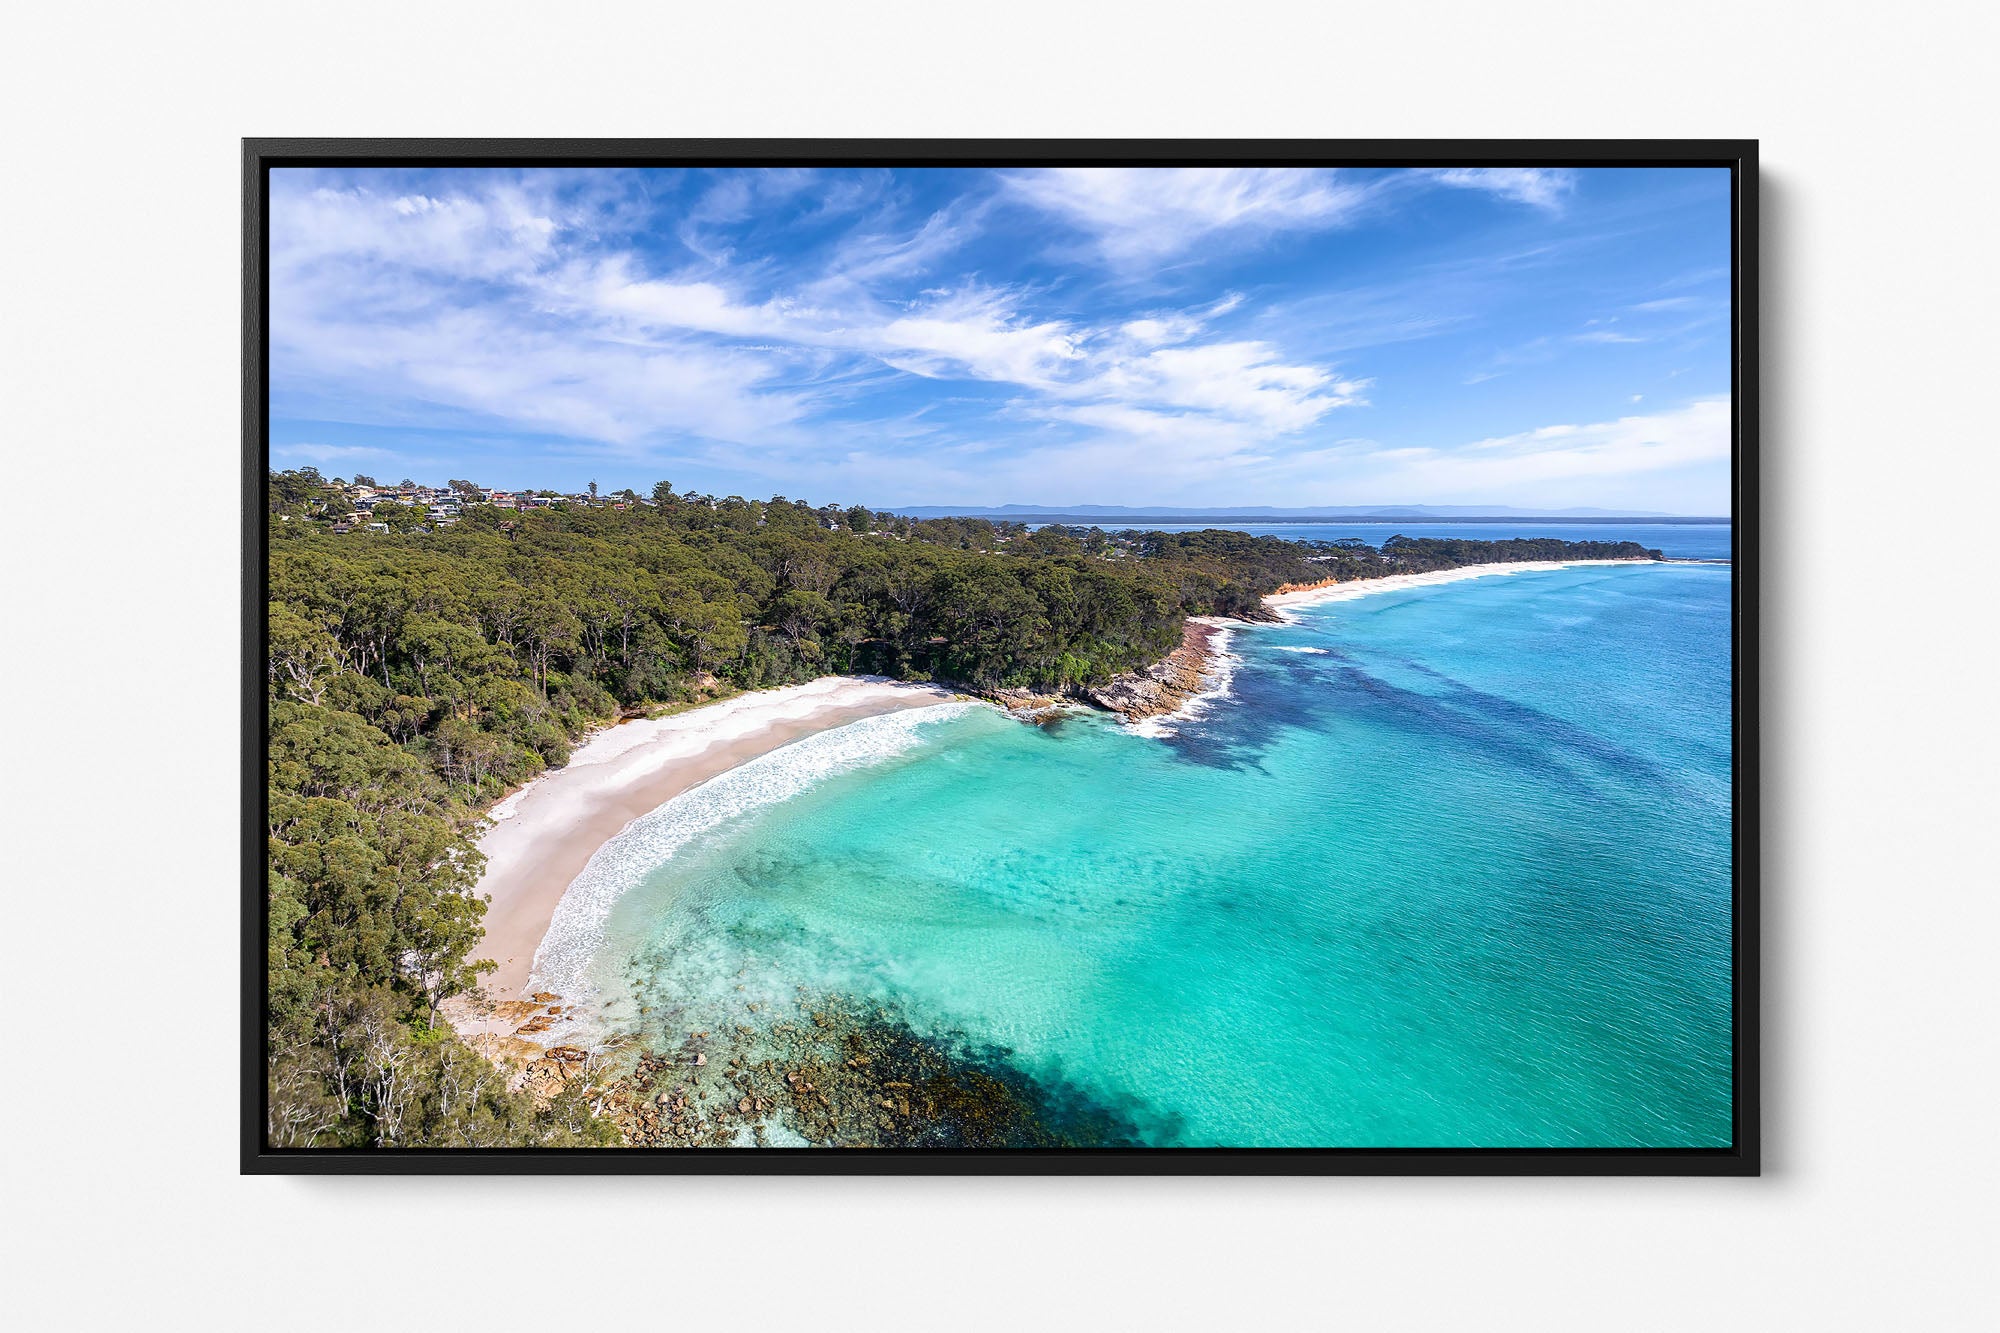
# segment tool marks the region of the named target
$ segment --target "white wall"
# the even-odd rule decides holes
[[[14,7],[0,32],[5,454],[6,884],[8,1297],[23,1328],[509,1325],[685,1326],[1230,1328],[1273,1321],[1366,1328],[1991,1327],[1995,1117],[1992,1018],[1995,598],[1985,561],[1995,508],[1993,179],[1992,10],[1968,1],[1904,6],[1558,3],[1003,5],[744,5],[732,21],[655,4],[398,3]],[[1035,1180],[245,1180],[235,1176],[235,551],[237,136],[256,135],[1761,136],[1767,161],[1768,1175],[1759,1181]]]

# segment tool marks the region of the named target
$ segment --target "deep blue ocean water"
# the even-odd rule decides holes
[[[1259,524],[1226,525],[1232,530],[1296,540],[1334,541],[1351,536],[1378,547],[1391,536],[1465,538],[1496,541],[1517,538],[1557,538],[1570,541],[1633,541],[1675,559],[1732,559],[1731,524],[1669,524],[1640,522],[1570,523],[1524,520],[1518,522],[1468,523],[1432,522],[1413,523]],[[1145,526],[1154,530],[1184,532],[1222,525],[1169,524]]]
[[[1168,736],[1150,736],[1092,714],[1041,729],[968,704],[873,719],[789,745],[663,806],[605,848],[584,876],[608,909],[576,982],[600,994],[614,1020],[644,1004],[686,1006],[686,1025],[740,1021],[747,1003],[786,1003],[800,987],[886,999],[920,1023],[1012,1049],[1019,1066],[1125,1108],[1157,1144],[1715,1146],[1730,1139],[1729,567],[1645,565],[1521,572],[1304,608],[1295,624],[1236,631],[1231,691]]]

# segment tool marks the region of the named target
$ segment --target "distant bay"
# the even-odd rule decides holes
[[[1728,523],[1661,523],[1631,520],[1581,522],[1543,519],[1468,522],[1412,519],[1390,522],[1156,524],[1103,521],[1105,529],[1135,526],[1154,531],[1187,532],[1217,527],[1258,536],[1273,536],[1290,540],[1334,541],[1353,537],[1375,547],[1393,536],[1501,541],[1517,538],[1553,538],[1570,541],[1635,541],[1648,549],[1660,549],[1669,559],[1733,559],[1732,525]]]

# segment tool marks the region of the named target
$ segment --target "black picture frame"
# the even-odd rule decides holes
[[[1594,1175],[1754,1176],[1760,1173],[1758,604],[1758,143],[1754,140],[1370,140],[407,139],[253,138],[242,142],[242,938],[240,1171],[245,1174],[1160,1174],[1587,1176]],[[265,494],[268,463],[268,181],[273,167],[406,166],[1311,166],[1720,167],[1732,173],[1732,342],[1733,1142],[1726,1148],[1416,1148],[1189,1148],[997,1150],[803,1148],[761,1152],[690,1149],[272,1149],[265,1144],[266,777],[265,639],[267,584]]]

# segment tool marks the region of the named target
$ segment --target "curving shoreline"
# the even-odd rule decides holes
[[[1234,619],[1207,616],[1187,617],[1181,645],[1160,661],[1139,671],[1121,674],[1103,686],[1080,690],[1082,697],[1149,735],[1169,735],[1174,722],[1198,716],[1208,703],[1228,694],[1235,657],[1227,651],[1230,637],[1239,627],[1290,623],[1290,608],[1316,605],[1494,575],[1541,572],[1581,566],[1661,563],[1648,559],[1496,562],[1437,571],[1307,585],[1287,585],[1261,599],[1264,615]]]
[[[499,964],[482,985],[489,998],[502,1004],[522,1000],[533,959],[562,895],[598,848],[637,818],[698,784],[804,736],[877,715],[950,701],[954,694],[939,687],[859,677],[825,677],[807,684],[747,694],[664,718],[627,721],[598,732],[577,749],[563,768],[549,771],[499,802],[488,812],[493,824],[478,844],[488,863],[475,891],[489,896],[484,939],[470,956]],[[453,1021],[466,1034],[512,1032],[512,1024],[478,1018],[461,1006]]]
[[[541,1043],[532,1039],[565,1011],[562,996],[528,991],[533,962],[564,894],[598,849],[637,819],[705,781],[803,737],[883,714],[944,703],[964,696],[941,686],[862,677],[824,677],[806,684],[749,693],[664,718],[627,721],[598,732],[578,747],[564,767],[544,774],[500,801],[487,813],[493,824],[478,844],[488,863],[475,891],[489,896],[484,938],[471,956],[498,964],[482,985],[483,998],[461,997],[443,1008],[458,1033],[488,1055],[547,1065]],[[1077,694],[1146,734],[1171,734],[1171,726],[1227,694],[1233,659],[1227,644],[1240,623],[1213,617],[1188,617],[1180,645],[1154,665]],[[1262,598],[1266,616],[1240,624],[1284,623],[1289,609],[1488,576],[1650,561],[1598,560],[1500,563],[1283,590]],[[989,701],[1016,712],[1025,706],[1062,703],[1017,691],[999,691]]]
[[[1575,567],[1642,565],[1666,563],[1648,558],[1589,560],[1495,562],[1413,574],[1390,575],[1377,579],[1351,580],[1307,587],[1289,587],[1262,599],[1264,607],[1283,618],[1288,608],[1355,599],[1363,596],[1433,586],[1482,577],[1533,572],[1547,572]]]

